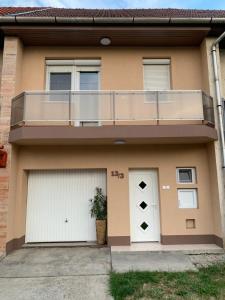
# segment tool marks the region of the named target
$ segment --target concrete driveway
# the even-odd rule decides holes
[[[108,289],[108,284],[109,274],[111,267],[110,250],[107,248],[88,248],[80,247],[78,248],[35,248],[22,249],[15,251],[0,261],[0,299],[3,300],[42,300],[47,299],[62,300],[93,300],[104,300],[113,299],[109,296]]]

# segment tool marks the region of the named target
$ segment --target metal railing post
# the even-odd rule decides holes
[[[116,109],[115,104],[116,106],[115,101],[115,91],[112,92],[113,104],[113,124],[115,127],[116,123]]]
[[[69,97],[68,101],[69,99],[69,126],[73,125],[72,124],[71,115],[71,93],[73,92],[69,91],[68,95]]]
[[[203,118],[202,122],[204,125],[204,121],[208,121],[208,104],[207,104],[205,95],[203,91],[202,92],[202,102],[203,114]]]
[[[159,125],[159,91],[156,91],[156,104],[157,118],[157,125]]]
[[[23,108],[22,119],[23,119],[22,122],[24,125],[26,122],[25,117],[26,103],[26,92],[24,92],[23,97],[23,106],[22,110]]]

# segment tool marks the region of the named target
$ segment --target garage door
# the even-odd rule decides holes
[[[90,215],[90,199],[94,196],[96,187],[101,187],[106,194],[106,175],[104,170],[73,170],[53,171],[44,170],[40,171],[30,171],[28,178],[27,216],[26,221],[26,242],[49,242],[84,241],[96,241],[95,220]]]

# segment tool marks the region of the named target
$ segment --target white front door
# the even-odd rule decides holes
[[[131,170],[129,174],[130,216],[131,228],[131,242],[137,242],[160,241],[160,231],[159,210],[158,189],[158,185],[157,172],[154,170]]]
[[[91,218],[90,211],[90,200],[94,197],[96,187],[101,187],[106,194],[106,176],[104,170],[58,170],[54,171],[44,170],[39,171],[30,171],[28,179],[27,216],[26,223],[26,242],[49,242],[84,241],[96,241],[96,236],[95,219]]]

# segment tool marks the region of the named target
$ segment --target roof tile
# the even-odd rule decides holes
[[[21,13],[34,12],[32,11],[43,9],[40,7],[0,7],[0,15],[3,16],[14,14]]]
[[[204,18],[208,17],[225,18],[225,10],[207,10],[185,9],[175,9],[171,8],[165,9],[68,9],[62,8],[40,7],[0,7],[0,16],[17,14],[24,16],[41,17],[63,17],[67,18],[74,17],[101,17],[105,18],[110,17],[136,17],[140,18],[144,17],[153,18],[157,17],[164,18],[168,18],[172,17],[177,18]]]

